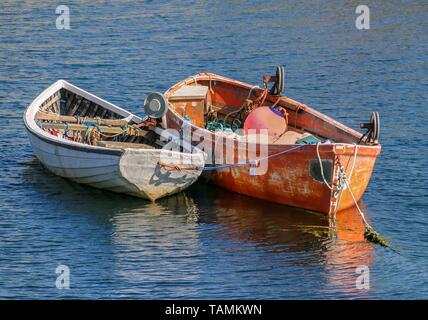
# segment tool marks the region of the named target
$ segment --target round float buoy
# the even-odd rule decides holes
[[[263,133],[263,129],[267,130],[267,133],[270,137],[277,138],[284,133],[287,129],[287,123],[283,115],[278,111],[274,110],[267,106],[263,106],[256,109],[249,114],[244,123],[244,130],[245,134],[249,134],[254,133],[258,134]]]

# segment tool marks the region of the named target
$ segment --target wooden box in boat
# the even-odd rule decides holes
[[[24,120],[35,155],[48,170],[62,177],[94,187],[132,195],[154,201],[159,198],[176,193],[190,186],[201,174],[204,164],[204,154],[192,147],[184,145],[181,151],[168,151],[166,155],[160,140],[161,128],[154,127],[137,116],[65,81],[59,80],[40,94],[25,111]]]
[[[304,104],[284,96],[279,97],[268,94],[264,101],[264,105],[271,106],[275,105],[286,109],[288,116],[288,135],[274,141],[270,141],[268,146],[269,158],[267,173],[260,175],[251,175],[251,164],[231,166],[218,170],[207,171],[204,175],[210,182],[232,191],[253,197],[319,212],[330,213],[351,207],[354,203],[351,192],[357,202],[365,191],[371,177],[376,158],[382,147],[378,144],[369,144],[360,133],[351,129]],[[205,133],[213,143],[219,139],[237,140],[232,136],[224,138],[224,134],[214,131],[205,130],[207,123],[198,126],[192,121],[185,121],[182,112],[177,111],[178,105],[176,99],[170,99],[178,92],[185,88],[201,86],[208,88],[205,100],[205,117],[207,110],[215,110],[221,117],[243,106],[248,98],[255,100],[262,95],[264,89],[211,73],[200,73],[176,84],[165,92],[165,96],[169,101],[169,109],[163,120],[164,127],[180,129],[185,125]],[[296,148],[296,139],[305,134],[310,134],[327,143],[316,145],[300,145]],[[236,141],[231,141],[235,149],[235,160],[246,151],[241,149]],[[351,193],[343,188],[344,182],[339,180],[341,171],[346,175]],[[213,152],[212,159],[217,155],[218,150]],[[324,177],[319,173],[324,173]]]

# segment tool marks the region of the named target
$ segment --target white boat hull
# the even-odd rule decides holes
[[[34,116],[42,99],[38,102],[39,96],[27,110],[24,119],[34,153],[39,160],[48,170],[57,175],[71,180],[97,188],[128,194],[154,201],[159,198],[179,192],[191,185],[200,175],[204,166],[204,157],[202,153],[195,153],[169,152],[168,163],[174,164],[183,163],[191,163],[194,169],[176,170],[168,170],[159,164],[160,159],[165,155],[165,151],[161,149],[124,149],[110,148],[88,145],[67,140],[50,134],[42,130],[34,121]],[[134,116],[126,111],[115,106],[115,111],[121,111],[124,117]],[[58,83],[56,83],[45,91],[48,91]],[[47,92],[46,97],[53,93]]]

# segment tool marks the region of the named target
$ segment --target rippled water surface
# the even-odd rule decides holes
[[[371,30],[359,31],[354,27],[356,2],[299,1],[294,4],[270,1],[250,3],[243,1],[113,1],[69,1],[71,30],[56,30],[55,25],[57,1],[3,1],[0,6],[0,298],[267,298],[271,299],[320,298],[428,298],[427,117],[428,82],[427,78],[428,8],[425,1],[368,1],[371,12]],[[133,112],[139,113],[146,93],[153,91],[163,91],[175,82],[200,71],[210,71],[255,84],[277,64],[286,65],[286,94],[308,104],[354,128],[375,110],[380,111],[382,151],[363,201],[364,208],[373,224],[402,254],[363,242],[361,222],[354,210],[339,214],[336,233],[328,232],[328,222],[323,216],[240,196],[200,182],[181,194],[153,203],[78,185],[49,174],[34,157],[23,126],[22,113],[34,97],[55,80],[63,78]],[[61,263],[70,267],[71,290],[57,290],[55,269]],[[370,268],[370,290],[356,289],[356,267],[363,265]]]

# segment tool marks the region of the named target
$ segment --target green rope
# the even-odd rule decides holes
[[[212,131],[223,131],[224,127],[222,121],[217,119],[216,120],[208,122],[206,128],[207,130]]]
[[[207,122],[206,129],[210,131],[230,131],[234,132],[241,127],[242,122],[241,121],[241,120],[235,118],[232,122],[232,124],[230,124],[226,122],[226,118],[225,118],[221,120],[220,119],[216,119],[212,121]]]

